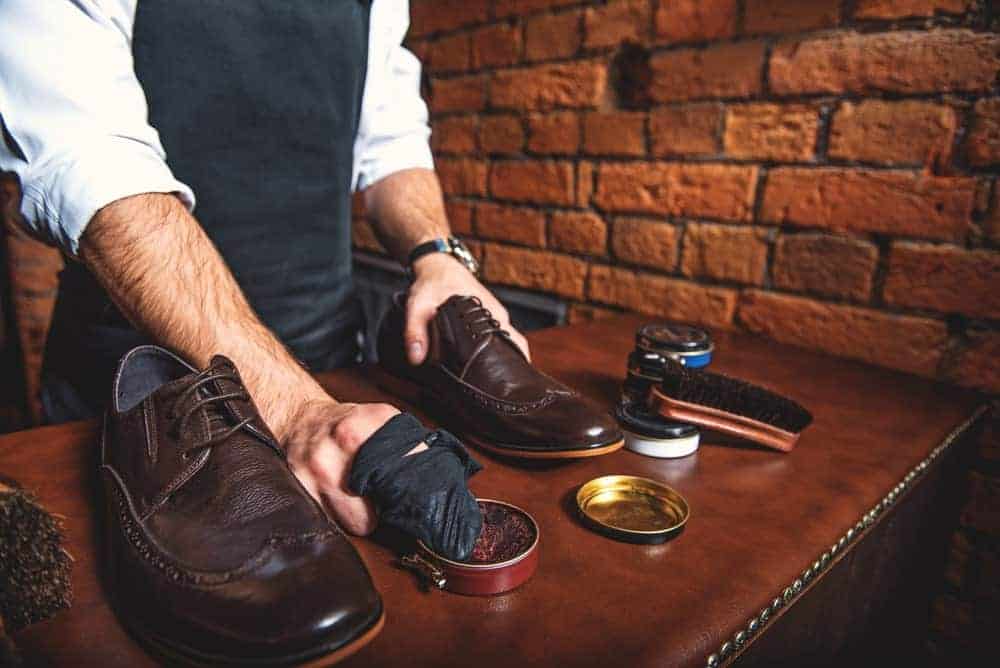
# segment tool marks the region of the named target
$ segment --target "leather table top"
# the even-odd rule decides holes
[[[803,403],[816,417],[790,455],[707,436],[696,456],[678,460],[656,460],[625,451],[574,463],[521,466],[475,451],[485,470],[471,481],[476,495],[509,501],[531,512],[541,526],[540,566],[533,579],[514,592],[491,598],[466,597],[438,591],[421,592],[412,574],[396,567],[394,551],[375,540],[355,539],[388,609],[386,627],[378,638],[343,665],[357,666],[464,666],[587,665],[698,666],[788,585],[981,405],[980,395],[914,377],[735,334],[718,333],[712,369],[764,384]],[[15,638],[31,665],[88,666],[141,666],[153,663],[126,635],[110,611],[96,575],[94,449],[96,426],[90,422],[25,431],[0,437],[0,471],[35,491],[50,510],[65,515],[74,566],[75,606],[54,619],[27,629]],[[612,473],[641,475],[665,481],[686,497],[693,512],[686,528],[675,540],[656,547],[618,543],[586,530],[576,520],[571,502],[578,486],[593,477]],[[625,317],[535,332],[529,336],[535,364],[568,384],[611,405],[616,397],[639,318]],[[324,375],[321,380],[339,399],[355,401],[390,400],[360,369]],[[781,613],[794,614],[794,602]]]

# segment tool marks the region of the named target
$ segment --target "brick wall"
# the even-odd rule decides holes
[[[433,145],[453,227],[482,257],[486,281],[549,293],[567,301],[573,321],[626,311],[754,332],[771,338],[995,393],[1000,392],[1000,94],[1000,3],[965,0],[621,0],[583,3],[572,0],[413,0],[409,45],[425,64],[425,92],[433,115]],[[944,592],[937,602],[932,646],[945,653],[981,645],[1000,621],[999,429],[993,424],[972,474],[970,500],[955,538]],[[379,249],[359,210],[355,242],[369,251]]]

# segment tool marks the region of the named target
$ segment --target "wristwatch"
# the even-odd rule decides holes
[[[412,281],[413,275],[413,264],[420,258],[431,253],[440,252],[451,255],[470,271],[473,275],[478,277],[479,264],[466,245],[460,240],[452,235],[448,237],[436,239],[419,244],[409,254],[406,271]]]

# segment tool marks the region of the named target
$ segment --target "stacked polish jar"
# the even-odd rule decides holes
[[[636,348],[629,354],[627,373],[616,415],[626,433],[626,448],[647,456],[673,458],[690,455],[697,450],[700,438],[699,429],[693,425],[666,420],[648,409],[647,402],[652,387],[662,382],[666,360],[673,360],[691,368],[703,368],[711,362],[713,349],[711,335],[707,330],[690,325],[671,323],[653,323],[642,326],[636,333]]]

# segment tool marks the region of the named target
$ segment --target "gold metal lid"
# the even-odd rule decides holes
[[[610,475],[594,479],[581,486],[576,495],[577,506],[586,524],[600,533],[619,540],[649,544],[662,543],[679,533],[687,521],[690,513],[687,501],[676,491],[664,484],[647,478],[624,475]]]

